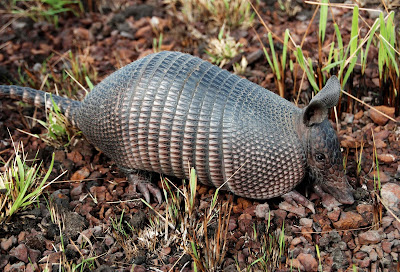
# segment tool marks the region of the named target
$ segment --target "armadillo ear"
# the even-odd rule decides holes
[[[313,97],[309,105],[305,108],[303,116],[303,121],[306,126],[310,126],[321,123],[326,117],[327,119],[328,110],[333,107],[337,104],[339,99],[341,88],[339,80],[336,76],[332,76],[327,82],[323,89],[319,91],[317,95]]]

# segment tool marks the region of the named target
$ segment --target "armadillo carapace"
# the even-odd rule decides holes
[[[335,132],[327,119],[328,110],[337,104],[341,85],[336,77],[331,77],[324,88],[316,95],[305,109],[300,109],[281,97],[247,80],[230,73],[199,58],[187,54],[166,51],[147,56],[116,71],[101,82],[80,102],[53,95],[53,99],[70,121],[80,129],[89,141],[114,160],[121,169],[128,174],[135,169],[145,170],[188,179],[189,166],[195,167],[200,182],[229,190],[240,196],[257,199],[266,199],[289,193],[302,180],[308,170],[315,179],[316,192],[326,191],[343,203],[353,203],[352,189],[344,174],[339,143]],[[28,88],[13,86],[0,86],[0,95],[22,100],[40,106],[51,106],[49,94]]]

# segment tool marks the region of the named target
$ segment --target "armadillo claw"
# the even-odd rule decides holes
[[[286,201],[295,206],[296,206],[299,204],[311,210],[314,215],[315,213],[315,211],[314,204],[302,195],[296,191],[291,191],[281,196],[284,198],[285,202]]]
[[[138,188],[139,191],[143,196],[147,203],[150,203],[150,193],[156,198],[158,203],[161,204],[162,200],[162,195],[160,189],[145,178],[139,174],[129,174],[128,177],[128,181],[132,183],[133,187],[133,190],[136,192]]]
[[[146,202],[150,203],[150,193],[156,198],[159,204],[161,204],[162,200],[162,197],[160,189],[153,184],[148,182],[142,182],[138,184],[137,185],[139,190],[145,198]]]

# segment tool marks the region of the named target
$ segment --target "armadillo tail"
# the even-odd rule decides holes
[[[11,85],[0,85],[0,97],[9,97],[13,99],[22,101],[40,108],[46,108],[48,109],[53,108],[53,101],[58,107],[63,115],[65,115],[72,125],[76,126],[74,115],[75,110],[80,106],[81,102],[73,100],[31,88]]]

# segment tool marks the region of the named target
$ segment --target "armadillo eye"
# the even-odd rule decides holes
[[[325,155],[321,153],[317,153],[315,156],[316,160],[320,162],[323,162],[325,159]]]

